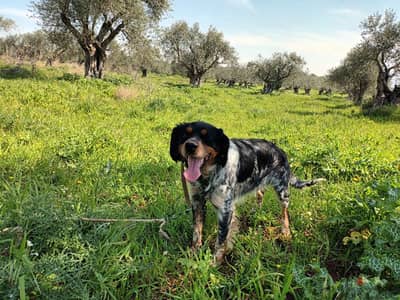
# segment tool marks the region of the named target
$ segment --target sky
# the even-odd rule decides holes
[[[161,22],[161,26],[168,26],[177,21],[184,20],[189,24],[199,23],[202,31],[206,31],[210,26],[214,26],[217,30],[223,32],[225,38],[236,50],[240,62],[244,63],[256,59],[258,55],[269,57],[275,52],[295,52],[304,58],[307,63],[306,68],[309,72],[319,75],[325,75],[328,70],[338,65],[352,47],[356,45],[361,39],[360,22],[376,12],[383,13],[385,9],[393,9],[400,20],[400,0],[270,0],[172,0],[171,10],[164,16]],[[22,33],[39,29],[29,11],[31,0],[16,0],[10,1],[0,0],[0,15],[13,19],[18,26],[14,33]]]

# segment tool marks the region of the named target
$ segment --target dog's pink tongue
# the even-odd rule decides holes
[[[203,159],[199,159],[190,157],[188,157],[188,168],[184,171],[184,175],[185,179],[191,182],[193,182],[197,180],[201,175],[201,173],[200,169],[202,165],[203,161]]]

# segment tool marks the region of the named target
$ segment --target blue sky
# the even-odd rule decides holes
[[[161,24],[167,26],[179,20],[184,20],[191,24],[198,22],[204,32],[211,25],[223,32],[225,37],[237,51],[240,62],[246,62],[254,59],[260,54],[266,58],[275,52],[294,51],[305,59],[307,63],[306,68],[311,72],[322,76],[331,68],[339,64],[346,54],[360,39],[360,22],[373,13],[390,8],[394,9],[400,20],[400,0],[334,0],[330,1],[320,0],[282,0],[276,1],[266,0],[172,0],[172,10],[163,19]],[[34,21],[28,17],[30,0],[22,0],[6,1],[2,0],[0,4],[0,15],[14,19],[19,27],[14,31],[20,33],[38,29]]]

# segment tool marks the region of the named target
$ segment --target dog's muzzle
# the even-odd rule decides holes
[[[198,146],[198,142],[192,141],[187,141],[185,144],[185,151],[187,155],[191,155],[195,153]]]

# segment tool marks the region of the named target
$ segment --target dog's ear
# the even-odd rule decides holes
[[[219,154],[218,154],[216,162],[219,164],[220,164],[223,166],[226,164],[228,153],[230,142],[229,138],[225,135],[222,129],[218,129],[217,139],[218,143],[218,149],[217,150]]]
[[[179,152],[179,146],[181,142],[182,137],[184,133],[184,128],[187,126],[184,124],[179,124],[172,130],[170,142],[170,155],[172,159],[176,162],[182,160],[181,156]]]

